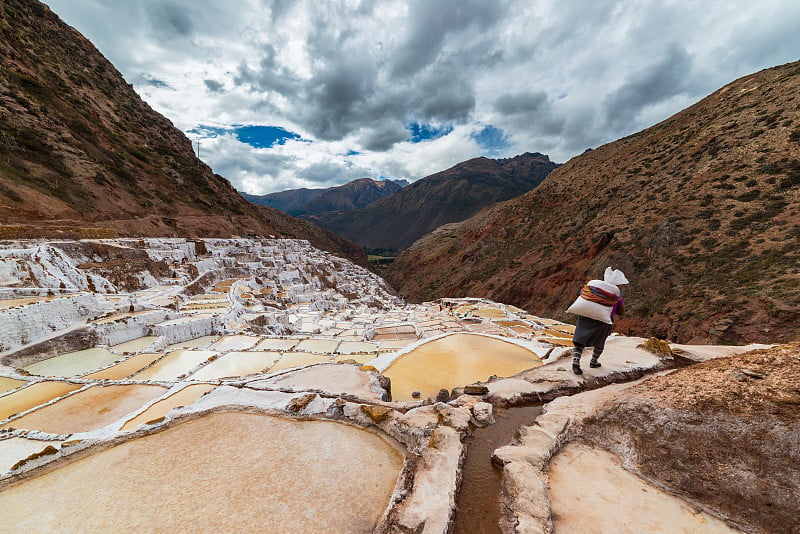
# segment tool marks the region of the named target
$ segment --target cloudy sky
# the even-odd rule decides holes
[[[475,156],[508,157],[528,151],[545,153],[558,162],[661,121],[739,77],[772,66],[800,59],[800,2],[792,0],[366,0],[44,0],[60,17],[88,37],[149,103],[199,144],[200,158],[242,190],[256,195],[297,187],[326,187],[363,177],[415,180]]]

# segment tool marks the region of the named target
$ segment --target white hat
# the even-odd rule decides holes
[[[612,269],[611,267],[607,267],[604,273],[604,281],[611,283],[618,286],[629,283],[623,272],[617,269]]]

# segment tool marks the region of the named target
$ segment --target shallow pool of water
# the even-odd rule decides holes
[[[153,344],[158,338],[157,336],[146,336],[122,343],[110,347],[110,349],[118,353],[131,352],[137,352]]]
[[[130,430],[135,428],[142,424],[152,421],[164,416],[171,410],[178,407],[191,405],[205,393],[215,388],[217,386],[206,384],[196,384],[185,387],[163,399],[156,402],[151,405],[144,411],[127,421],[121,426],[121,430]]]
[[[104,367],[122,358],[119,354],[115,354],[104,348],[96,347],[88,349],[64,354],[25,366],[23,369],[33,374],[44,376],[55,376],[64,377],[79,376],[98,368]]]
[[[28,382],[23,380],[19,380],[5,377],[0,377],[0,394],[4,393],[8,391],[12,390],[27,384]]]
[[[315,353],[328,354],[332,354],[336,349],[340,342],[339,340],[311,339],[302,339],[295,348],[295,350]]]
[[[390,378],[392,383],[392,395],[394,400],[412,400],[411,392],[416,390],[421,392],[422,398],[435,396],[440,389],[445,388],[449,390],[479,381],[485,381],[492,375],[504,377],[511,376],[525,370],[542,365],[538,355],[527,349],[512,343],[485,336],[469,334],[453,334],[423,344],[399,358],[386,369],[384,374]]]
[[[279,352],[256,351],[251,351],[247,352],[230,352],[222,356],[216,360],[203,367],[187,378],[190,380],[210,380],[228,377],[238,377],[260,372],[264,371],[273,365],[281,356]]]
[[[359,341],[342,341],[337,348],[337,353],[342,354],[364,353],[375,352],[378,350],[378,345],[374,343]]]
[[[164,358],[148,368],[134,375],[131,379],[138,380],[175,380],[180,376],[195,368],[217,353],[213,351],[193,350],[185,350],[179,349],[168,354]]]
[[[183,348],[186,349],[202,349],[207,347],[213,342],[217,339],[217,336],[202,336],[194,339],[181,342],[175,343],[166,347],[166,350],[174,350]]]
[[[269,370],[270,373],[277,371],[295,367],[300,367],[323,362],[331,362],[331,355],[304,353],[300,352],[292,353],[283,353],[281,359],[276,362]]]
[[[66,434],[96,430],[108,425],[128,414],[137,410],[150,401],[166,392],[164,387],[146,385],[113,385],[104,387],[95,386],[61,399],[54,403],[31,412],[0,427],[5,428],[9,427],[32,430],[37,430],[54,434]]]
[[[578,532],[596,534],[610,532],[683,533],[728,534],[739,533],[721,520],[708,514],[651,484],[623,468],[618,458],[605,450],[572,443],[566,446],[551,459],[549,469],[550,480],[549,491],[555,534]]]
[[[492,464],[491,457],[495,450],[511,443],[517,430],[522,426],[529,426],[542,413],[542,405],[516,407],[508,409],[495,409],[495,424],[482,428],[475,428],[466,441],[467,453],[462,472],[462,481],[457,498],[456,514],[454,520],[454,532],[463,533],[500,534],[499,522],[500,516],[500,499],[502,491],[502,471]]]
[[[143,353],[131,357],[120,363],[99,371],[84,376],[83,378],[98,380],[122,380],[129,377],[136,372],[163,356],[161,353]]]
[[[266,338],[259,342],[252,350],[281,351],[290,350],[300,341],[296,339],[272,338]]]
[[[45,403],[70,392],[78,389],[82,386],[58,382],[42,382],[36,383],[4,396],[0,398],[0,420],[3,420],[15,414],[20,413]]]
[[[402,452],[397,446],[370,432],[338,423],[323,421],[294,421],[263,415],[236,413],[218,413],[182,423],[158,433],[135,439],[71,462],[0,491],[0,522],[22,532],[125,532],[144,531],[175,532],[371,532],[385,510],[403,462]]]
[[[209,347],[209,349],[221,352],[231,350],[235,350],[239,351],[246,350],[252,347],[259,341],[259,337],[243,335],[228,335],[221,338]]]
[[[58,448],[62,442],[60,441],[53,441],[49,442],[33,440],[18,437],[14,437],[9,439],[0,440],[0,472],[9,471],[17,462],[43,450],[48,446],[52,446]]]

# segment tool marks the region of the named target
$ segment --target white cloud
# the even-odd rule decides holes
[[[150,104],[186,132],[202,125],[256,124],[278,126],[301,135],[303,140],[257,150],[230,136],[201,140],[203,159],[237,187],[256,194],[289,188],[331,186],[362,176],[416,179],[485,153],[470,135],[485,124],[503,130],[511,145],[502,156],[538,150],[561,162],[587,149],[639,130],[666,118],[740,76],[796,59],[800,44],[800,4],[794,0],[689,0],[681,2],[648,0],[596,0],[581,2],[554,0],[384,0],[296,0],[139,0],[131,3],[112,0],[48,0],[52,9],[94,42]],[[408,143],[410,122],[453,127],[446,136],[419,143]]]

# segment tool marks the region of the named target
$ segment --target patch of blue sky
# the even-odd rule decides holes
[[[473,132],[470,136],[482,149],[486,151],[488,155],[495,155],[510,147],[510,143],[508,138],[503,130],[490,125],[485,125],[479,130]]]
[[[345,156],[352,156],[359,155],[362,153],[357,151],[350,149],[352,150],[348,150],[345,154]]]
[[[417,143],[434,139],[448,135],[453,129],[452,125],[435,126],[430,124],[423,124],[416,122],[412,122],[405,127],[411,132],[411,137],[407,140],[413,143]]]
[[[276,145],[283,145],[288,140],[297,140],[302,139],[300,135],[277,126],[248,125],[233,125],[229,127],[220,127],[200,125],[187,133],[213,138],[233,134],[238,140],[255,148],[270,148]]]

